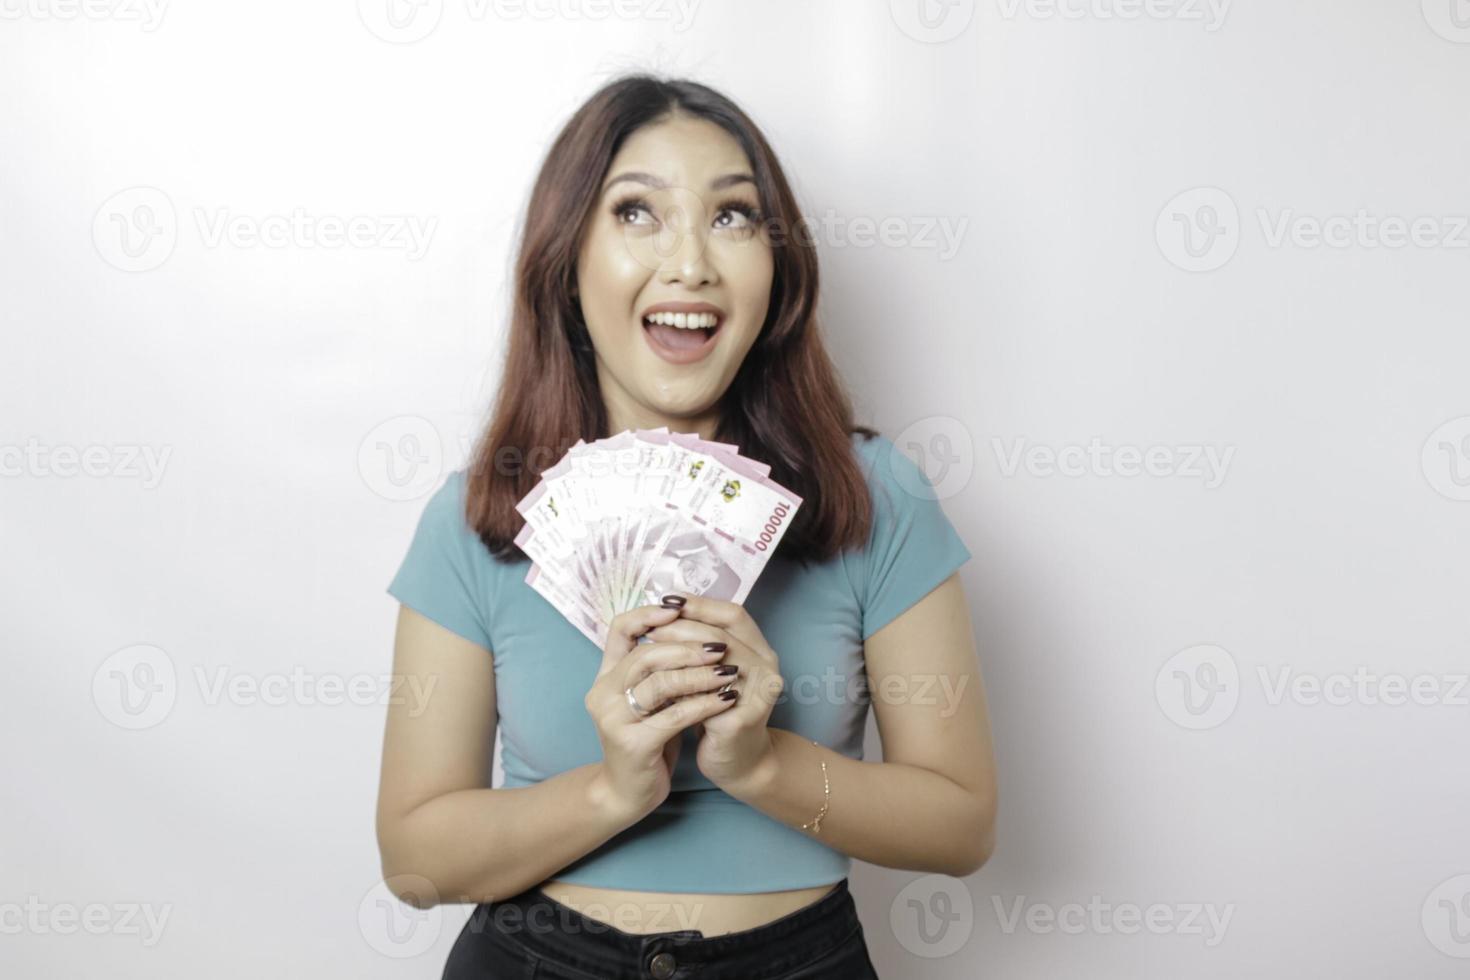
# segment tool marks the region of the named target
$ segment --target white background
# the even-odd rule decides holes
[[[0,968],[7,976],[436,977],[467,908],[437,909],[417,921],[380,888],[373,818],[395,603],[384,592],[429,492],[461,461],[498,381],[515,226],[541,153],[569,113],[612,73],[635,68],[699,77],[733,96],[764,127],[822,235],[823,326],[866,420],[925,460],[975,558],[964,570],[994,719],[1003,794],[997,855],[964,882],[857,865],[851,878],[875,961],[884,977],[1461,977],[1470,963],[1470,776],[1465,544],[1470,540],[1470,342],[1467,338],[1470,6],[1455,0],[1246,0],[1212,8],[1201,0],[933,3],[776,2],[630,3],[622,17],[594,7],[428,2],[393,28],[383,2],[132,5],[0,0],[0,416],[4,702],[0,717]],[[366,244],[333,245],[304,231],[266,245],[247,236],[290,215],[365,222]],[[416,250],[392,229],[404,217],[431,231]],[[854,239],[852,221],[889,227],[885,242]],[[1124,476],[1115,465],[1154,449],[1150,470]]]

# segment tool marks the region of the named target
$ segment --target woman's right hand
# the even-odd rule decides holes
[[[716,692],[737,676],[714,673],[726,650],[706,650],[707,644],[691,642],[637,643],[641,634],[679,618],[679,608],[647,605],[624,612],[612,619],[599,672],[583,701],[596,726],[603,749],[602,770],[594,781],[594,794],[632,824],[654,810],[667,796],[684,729],[728,708],[735,699],[722,699]],[[637,702],[654,712],[640,719],[628,702],[625,690],[631,685]]]

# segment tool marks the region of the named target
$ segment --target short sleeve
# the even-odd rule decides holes
[[[871,487],[874,510],[872,530],[861,563],[859,591],[863,606],[862,640],[866,640],[924,597],[973,556],[943,511],[932,483],[923,471],[886,437],[878,436],[860,445],[859,454]]]
[[[490,554],[464,517],[466,475],[463,470],[453,472],[425,505],[406,555],[386,592],[426,617],[490,651],[487,611],[490,583]]]

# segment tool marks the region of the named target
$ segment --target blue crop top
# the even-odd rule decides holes
[[[869,440],[855,433],[852,440],[875,505],[873,530],[864,549],[851,549],[806,568],[778,556],[770,561],[744,604],[779,658],[785,686],[768,725],[789,730],[855,759],[861,759],[869,700],[864,675],[864,641],[922,598],[971,557],[918,467],[881,435]],[[405,559],[386,590],[405,605],[492,653],[505,788],[525,786],[602,758],[601,745],[582,700],[596,676],[602,653],[524,581],[530,561],[498,562],[464,520],[465,470],[452,472],[425,506]],[[644,819],[551,876],[571,882],[614,889],[675,892],[740,893],[786,890],[834,883],[849,874],[850,857],[726,794],[697,771],[695,733],[686,729],[668,798]]]

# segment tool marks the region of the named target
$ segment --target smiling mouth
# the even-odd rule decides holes
[[[713,314],[671,314],[661,313],[643,318],[642,323],[652,340],[665,349],[676,352],[696,352],[709,345],[722,326],[724,319]]]

